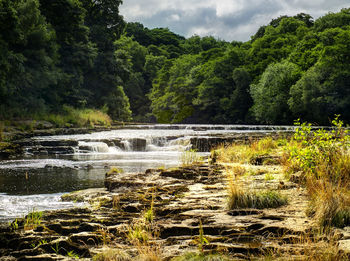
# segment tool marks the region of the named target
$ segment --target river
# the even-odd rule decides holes
[[[35,137],[23,143],[26,151],[22,157],[16,159],[0,161],[0,222],[8,221],[25,215],[29,212],[34,211],[67,208],[76,206],[80,203],[62,202],[60,198],[62,194],[72,191],[96,187],[103,187],[104,175],[113,165],[127,172],[142,172],[149,168],[172,167],[180,164],[181,154],[192,147],[191,138],[196,137],[203,138],[253,132],[264,132],[287,131],[293,127],[283,126],[255,126],[233,125],[134,125],[115,130],[99,132],[90,134],[50,136]],[[200,152],[201,156],[207,157],[208,152]]]

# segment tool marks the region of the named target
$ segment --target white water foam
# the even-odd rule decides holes
[[[41,211],[48,210],[65,209],[75,207],[82,207],[86,204],[82,203],[65,202],[61,201],[61,195],[64,193],[52,194],[30,195],[8,195],[1,193],[0,196],[0,221],[8,221],[13,220],[16,218],[23,217],[27,214],[32,211]]]

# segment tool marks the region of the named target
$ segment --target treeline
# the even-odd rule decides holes
[[[118,11],[121,0],[0,0],[0,118],[6,119],[32,117],[37,114],[58,113],[63,113],[66,107],[84,108],[88,107],[102,109],[114,118],[122,120],[131,120],[131,113],[128,99],[123,90],[124,76],[124,61],[118,59],[114,42],[119,38],[125,26],[124,22]]]
[[[129,23],[126,28],[126,34],[118,42],[129,43],[129,53],[132,63],[139,65],[131,73],[131,80],[126,92],[147,95],[151,102],[150,107],[151,115],[155,116],[158,122],[227,123],[292,124],[294,119],[298,118],[320,124],[328,124],[335,114],[341,114],[346,121],[350,120],[350,9],[343,9],[337,13],[330,13],[314,21],[310,15],[302,13],[292,17],[282,16],[273,20],[266,26],[262,26],[249,42],[226,42],[210,37],[202,37],[196,36],[186,39],[171,33],[165,29],[150,30],[137,23]],[[131,101],[141,100],[138,97],[129,96]],[[143,104],[148,103],[145,97]]]
[[[344,120],[350,120],[350,9],[343,9],[337,13],[330,13],[314,21],[311,16],[302,13],[292,17],[282,16],[261,27],[247,42],[228,42],[209,37],[194,36],[187,39],[164,28],[149,29],[138,23],[125,23],[117,10],[122,1],[110,0],[2,0],[0,4],[0,117],[6,118],[45,112],[61,112],[67,105],[77,108],[92,108],[101,109],[117,120],[154,121],[162,123],[243,123],[290,124],[297,118],[320,124],[328,124],[335,114],[341,114]]]

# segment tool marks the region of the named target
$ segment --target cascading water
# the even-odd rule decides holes
[[[143,172],[148,168],[171,167],[178,165],[181,154],[191,148],[191,139],[201,137],[217,137],[214,135],[226,135],[256,131],[274,131],[273,127],[264,128],[263,126],[189,125],[133,125],[122,129],[79,135],[67,135],[43,137],[37,137],[22,143],[26,151],[22,159],[0,161],[0,221],[6,220],[23,215],[34,208],[38,210],[65,208],[73,206],[73,203],[62,202],[58,199],[62,193],[94,187],[103,187],[105,173],[113,166],[124,169],[125,172]],[[278,126],[274,128],[285,132],[293,128],[288,126],[282,127]]]

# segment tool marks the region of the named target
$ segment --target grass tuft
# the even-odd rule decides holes
[[[131,261],[133,260],[130,255],[125,252],[125,251],[118,249],[106,248],[108,249],[105,249],[100,253],[94,256],[93,256],[92,260],[95,261]]]
[[[173,261],[228,261],[233,259],[229,257],[221,254],[208,254],[192,252],[189,252],[179,256],[172,259],[170,260]]]
[[[288,202],[287,198],[276,191],[270,190],[258,192],[247,192],[240,189],[231,187],[229,191],[228,204],[229,209],[246,208],[254,208],[258,209],[271,208],[276,208],[287,204]]]
[[[123,174],[124,172],[124,170],[120,168],[113,166],[109,168],[111,169],[106,173],[106,176],[114,175],[119,174]]]
[[[188,165],[196,164],[202,161],[202,158],[201,158],[196,150],[190,149],[192,150],[187,150],[183,151],[181,155],[180,156],[180,161],[183,167],[184,166],[190,166]]]

